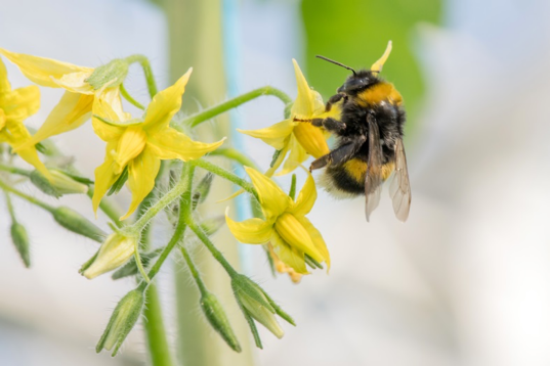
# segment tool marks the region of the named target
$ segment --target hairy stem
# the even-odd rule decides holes
[[[146,109],[145,108],[145,107],[131,96],[126,89],[125,90],[124,84],[121,83],[120,86],[120,91],[123,97],[129,102],[133,105],[142,110]]]
[[[30,203],[40,207],[52,213],[56,210],[53,206],[49,205],[42,201],[26,194],[14,188],[0,180],[0,189],[13,194],[21,198],[22,198]]]
[[[126,58],[126,61],[130,63],[139,62],[144,72],[150,97],[152,98],[156,95],[158,91],[155,78],[154,77],[150,63],[148,58],[143,55],[133,55]]]

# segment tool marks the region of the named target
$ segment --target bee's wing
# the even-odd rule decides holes
[[[373,117],[369,115],[367,118],[368,130],[369,151],[368,156],[367,169],[365,179],[365,193],[366,199],[365,206],[365,210],[367,221],[369,221],[370,214],[375,210],[379,203],[381,194],[382,184],[382,176],[381,172],[382,164],[382,151],[380,143],[380,136],[378,127]]]
[[[401,138],[396,140],[395,149],[395,155],[396,159],[395,164],[395,170],[389,190],[392,201],[395,214],[398,219],[402,221],[406,221],[408,217],[411,203],[411,191],[406,158],[403,142]]]

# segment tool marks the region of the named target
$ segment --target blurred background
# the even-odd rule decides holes
[[[0,46],[12,51],[54,58],[92,68],[119,57],[141,52],[151,59],[160,88],[166,87],[192,65],[195,70],[184,99],[184,113],[190,113],[266,84],[296,95],[292,58],[297,59],[311,86],[328,98],[347,76],[347,71],[314,58],[318,53],[357,68],[370,66],[382,53],[388,40],[393,40],[393,52],[382,72],[404,95],[408,116],[406,145],[413,192],[412,210],[406,225],[395,220],[387,194],[367,225],[364,218],[362,198],[338,201],[322,192],[310,218],[326,239],[333,260],[330,275],[318,271],[295,286],[284,275],[273,280],[261,248],[240,246],[243,270],[262,285],[297,321],[298,327],[285,326],[286,335],[281,341],[262,329],[264,351],[248,349],[236,356],[204,326],[189,282],[179,260],[161,274],[159,284],[174,354],[186,365],[266,365],[309,365],[466,366],[550,365],[550,230],[547,223],[550,200],[549,142],[550,56],[550,2],[543,0],[386,0],[239,0],[99,0],[84,3],[67,0],[3,0],[0,15]],[[131,280],[113,282],[107,275],[90,282],[77,274],[78,267],[95,252],[97,244],[57,228],[47,214],[19,200],[16,209],[31,235],[33,269],[25,270],[8,237],[8,211],[0,210],[0,366],[143,365],[148,363],[140,324],[131,334],[120,356],[95,355],[95,345],[116,303],[133,285]],[[229,116],[207,123],[216,134],[231,135],[235,146],[242,146],[265,169],[273,151],[258,140],[234,134],[234,127],[257,129],[282,120],[282,106],[275,98],[265,97],[243,106]],[[103,143],[92,134],[90,123],[54,140],[74,157],[79,168],[89,176],[102,159]],[[38,127],[62,94],[59,90],[42,89],[42,109],[28,123]],[[133,66],[127,88],[142,101],[149,100],[140,70]],[[210,341],[209,350],[174,342],[177,331],[190,339]],[[15,67],[6,62],[13,87],[30,84]],[[70,198],[71,206],[92,217],[89,200]],[[181,329],[186,316],[200,319],[195,328]],[[162,243],[167,233],[157,229],[155,240]],[[128,194],[116,197],[124,208],[129,202]],[[38,194],[34,187],[24,187],[27,193]],[[227,233],[221,233],[216,242],[225,240]],[[206,255],[199,264],[208,266]],[[228,313],[238,318],[238,309]]]

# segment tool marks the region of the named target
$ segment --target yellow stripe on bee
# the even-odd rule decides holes
[[[367,163],[359,159],[351,159],[344,164],[344,168],[351,178],[362,185],[365,180],[365,178],[367,167]],[[395,167],[395,162],[390,162],[381,166],[381,173],[383,181],[384,181],[390,176],[393,171]]]
[[[387,101],[392,104],[398,105],[402,104],[402,98],[399,92],[394,88],[393,84],[385,82],[381,82],[361,92],[357,96],[357,100],[360,105],[365,107],[369,105],[373,105],[378,104],[383,101]]]

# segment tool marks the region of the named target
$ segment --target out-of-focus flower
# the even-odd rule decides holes
[[[80,182],[69,175],[61,171],[52,169],[53,170],[49,170],[51,178],[48,180],[42,173],[37,170],[33,171],[30,176],[31,182],[44,193],[58,198],[67,194],[80,194],[87,193],[88,189],[87,185]],[[90,184],[94,182],[88,181]]]
[[[305,216],[313,207],[317,194],[313,178],[310,174],[296,201],[294,201],[284,192],[267,176],[251,168],[244,167],[258,193],[260,203],[265,219],[254,218],[240,222],[235,222],[226,215],[226,219],[229,229],[238,240],[243,243],[257,244],[272,243],[274,251],[282,262],[294,269],[297,273],[304,274],[308,273],[305,264],[305,253],[318,262],[326,262],[330,267],[330,257],[324,241],[320,233]]]
[[[92,279],[100,275],[113,270],[121,266],[133,256],[138,239],[136,236],[127,236],[120,233],[112,233],[104,242],[95,256],[83,265],[81,272],[87,279]]]
[[[112,109],[122,114],[122,108],[119,87],[127,73],[128,65],[124,60],[117,59],[103,66],[96,68],[83,67],[51,59],[29,55],[16,53],[0,48],[0,53],[18,66],[23,74],[32,81],[41,86],[55,88],[62,88],[66,90],[61,100],[54,108],[41,127],[32,138],[30,143],[23,146],[33,145],[49,137],[72,130],[82,125],[90,116],[96,100],[101,99],[110,105]]]
[[[24,120],[37,112],[40,106],[40,92],[37,86],[29,86],[12,90],[7,75],[7,71],[4,63],[0,59],[0,142],[6,142],[25,160],[50,179],[50,174],[44,165],[40,160],[37,152],[34,146],[21,147],[25,145],[31,140],[31,136],[23,123]]]
[[[299,121],[310,121],[316,118],[324,118],[337,116],[340,112],[339,106],[335,106],[330,112],[325,112],[325,106],[319,93],[310,88],[296,61],[293,59],[298,92],[297,97],[290,111],[290,116],[286,119],[267,128],[256,130],[238,130],[243,133],[262,140],[281,152],[272,167],[266,172],[266,176],[271,176],[287,158],[279,175],[287,174],[293,171],[311,155],[318,158],[330,152],[326,139],[328,134],[320,128],[314,127],[311,123]]]
[[[292,282],[296,283],[300,282],[303,275],[297,272],[292,268],[279,259],[273,248],[273,245],[267,243],[268,253],[271,258],[273,262],[273,266],[277,272],[282,274],[287,273]]]
[[[182,103],[181,99],[192,70],[187,71],[174,85],[158,93],[153,99],[146,110],[143,120],[139,119],[130,120],[128,114],[120,114],[111,108],[110,104],[102,100],[98,101],[97,115],[101,120],[94,118],[92,122],[96,134],[103,140],[107,142],[105,162],[95,170],[95,189],[93,199],[93,207],[96,212],[102,198],[108,190],[118,179],[128,166],[128,184],[132,194],[132,200],[129,210],[121,219],[125,219],[132,214],[141,202],[154,187],[155,179],[160,167],[160,161],[164,159],[178,159],[187,161],[199,158],[220,146],[224,140],[213,143],[205,143],[193,141],[187,136],[168,126],[175,113],[179,111]]]

